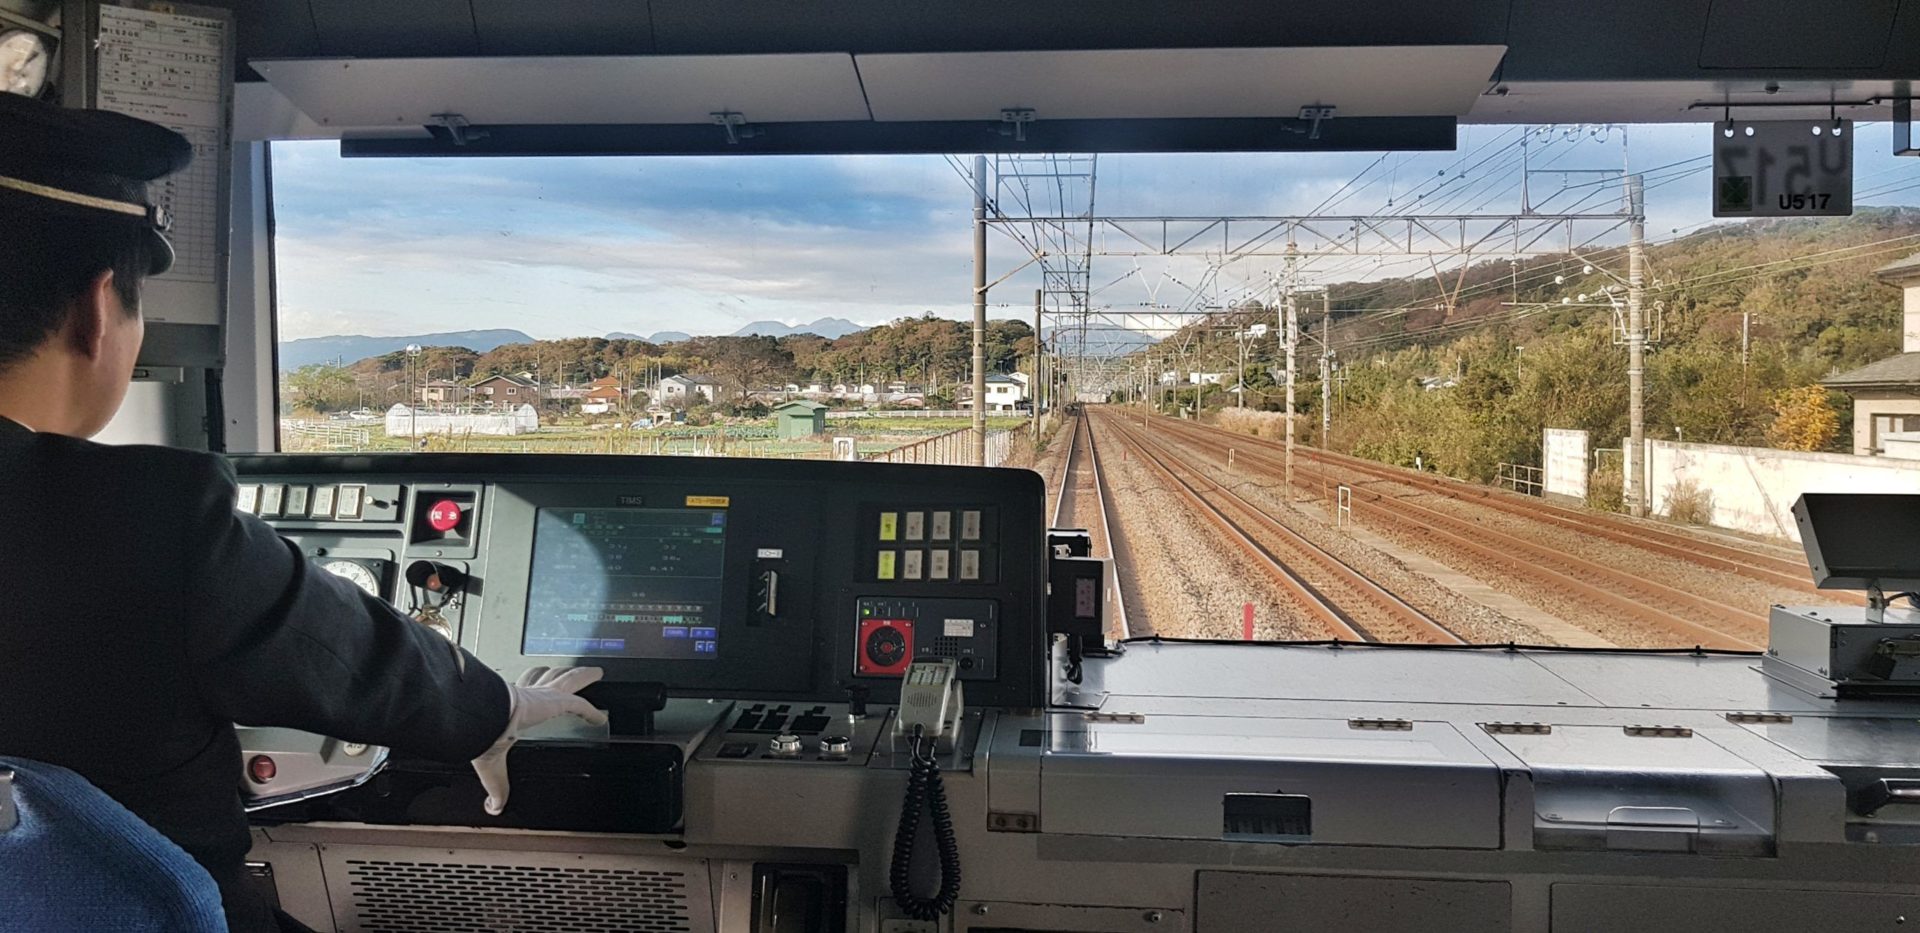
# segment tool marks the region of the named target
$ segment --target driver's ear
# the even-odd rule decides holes
[[[105,351],[104,344],[110,329],[109,315],[124,313],[114,286],[115,273],[110,269],[101,271],[75,299],[68,322],[67,338],[74,350],[91,359],[98,359]]]

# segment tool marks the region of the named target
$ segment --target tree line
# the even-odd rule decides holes
[[[611,376],[630,388],[648,385],[653,377],[693,373],[715,379],[738,395],[767,385],[902,381],[926,387],[930,393],[951,398],[951,389],[971,375],[971,324],[927,315],[903,318],[836,339],[807,334],[784,336],[710,336],[659,345],[641,340],[582,337],[504,345],[482,353],[463,347],[424,347],[412,362],[415,385],[440,379],[463,385],[491,375],[527,373],[543,383],[579,386]],[[408,355],[397,350],[344,365],[313,364],[282,375],[283,401],[289,408],[325,412],[365,407],[378,410],[408,399]],[[1034,349],[1033,328],[1018,319],[989,321],[985,336],[987,366],[990,372],[1010,372],[1030,367]]]

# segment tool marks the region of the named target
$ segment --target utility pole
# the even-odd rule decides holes
[[[1320,361],[1320,376],[1322,427],[1319,445],[1322,449],[1330,449],[1332,352],[1330,342],[1330,291],[1323,291],[1322,350]]]
[[[1282,323],[1286,357],[1285,404],[1285,449],[1284,462],[1285,500],[1291,502],[1293,497],[1295,429],[1295,377],[1299,331],[1295,287],[1297,252],[1296,245],[1290,240],[1285,260],[1284,319]]]
[[[1643,312],[1645,265],[1643,175],[1631,174],[1626,177],[1626,190],[1629,201],[1629,250],[1627,347],[1630,400],[1630,437],[1625,459],[1628,467],[1628,484],[1627,501],[1633,517],[1646,517],[1648,510],[1646,491],[1647,470],[1644,431],[1644,362],[1646,335]]]
[[[1741,357],[1743,373],[1747,370],[1749,362],[1750,323],[1751,312],[1743,310],[1742,317]]]
[[[986,199],[985,190],[986,160],[984,155],[976,155],[974,171],[973,252],[974,266],[972,354],[972,433],[974,466],[984,466],[986,461],[985,364],[986,294],[987,290],[986,267]]]
[[[1037,440],[1039,435],[1040,404],[1038,395],[1041,383],[1040,376],[1042,361],[1041,326],[1044,289],[1035,289],[1035,296],[1033,334],[1034,346],[1034,366],[1029,378],[1029,385],[1032,390],[1029,401],[1032,430],[1032,439]]]

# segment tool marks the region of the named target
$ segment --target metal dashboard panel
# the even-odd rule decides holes
[[[1408,731],[1357,729],[1344,720],[1151,715],[1138,722],[1094,722],[1081,714],[1052,715],[1041,770],[1041,826],[1049,833],[1220,840],[1244,838],[1227,832],[1227,795],[1283,795],[1310,800],[1310,828],[1293,841],[1326,844],[1493,849],[1499,847],[1501,794],[1498,768],[1448,723],[1416,721]]]
[[[1803,759],[1826,764],[1875,767],[1920,768],[1920,721],[1912,718],[1883,718],[1798,716],[1786,723],[1750,723],[1742,726]]]
[[[1087,665],[1081,692],[1148,698],[1208,697],[1230,699],[1325,700],[1477,705],[1604,706],[1597,698],[1540,664],[1534,655],[1504,652],[1442,652],[1361,648],[1316,648],[1232,645],[1130,644],[1120,661]]]

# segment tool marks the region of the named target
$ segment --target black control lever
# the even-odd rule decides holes
[[[871,694],[871,687],[856,684],[845,688],[849,717],[856,720],[865,718],[867,714],[867,703]]]
[[[468,583],[468,574],[456,567],[435,561],[417,560],[408,566],[405,576],[410,585],[444,597],[463,591]]]
[[[655,714],[664,708],[667,699],[665,684],[657,682],[611,682],[602,680],[581,689],[578,695],[596,707],[608,713],[610,734],[615,736],[638,737],[653,735]]]

